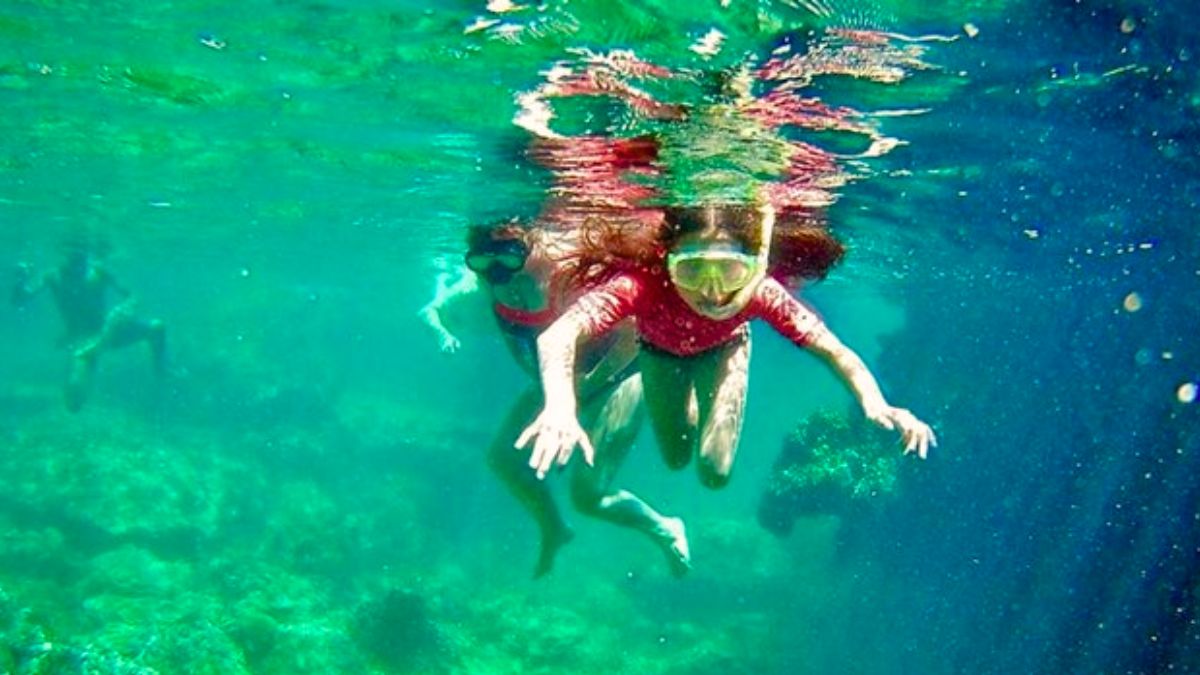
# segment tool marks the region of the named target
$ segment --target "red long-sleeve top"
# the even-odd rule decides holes
[[[577,308],[584,318],[584,331],[587,336],[601,335],[625,318],[634,317],[641,341],[666,352],[680,356],[692,356],[729,342],[748,331],[748,322],[760,317],[787,339],[800,346],[807,344],[812,332],[821,322],[814,312],[795,298],[775,279],[768,277],[761,282],[745,308],[733,317],[717,320],[698,314],[687,305],[663,270],[620,273],[587,293],[580,299]]]

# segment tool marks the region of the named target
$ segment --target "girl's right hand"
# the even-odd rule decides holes
[[[546,408],[521,434],[513,447],[522,449],[534,441],[529,466],[535,470],[539,479],[543,478],[556,461],[560,465],[566,465],[577,445],[582,448],[585,460],[590,466],[594,459],[594,450],[586,434],[573,413]]]
[[[444,353],[451,354],[456,352],[461,348],[461,343],[457,337],[447,331],[441,337],[440,349]]]

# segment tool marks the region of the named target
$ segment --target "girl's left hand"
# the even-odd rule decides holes
[[[936,447],[937,439],[931,427],[920,420],[908,410],[888,405],[884,405],[876,408],[865,410],[868,419],[882,427],[890,430],[899,429],[905,446],[904,455],[915,451],[922,460],[926,458],[930,447]]]

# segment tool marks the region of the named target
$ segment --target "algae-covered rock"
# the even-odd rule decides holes
[[[193,75],[145,66],[127,68],[123,74],[124,80],[132,87],[158,98],[180,104],[193,105],[217,102],[226,97],[226,92],[218,83]]]
[[[361,605],[354,616],[353,630],[357,643],[380,662],[387,670],[444,670],[450,655],[443,638],[426,601],[418,592],[397,589]]]
[[[82,417],[43,423],[27,422],[22,432],[14,437],[0,459],[0,469],[7,478],[4,499],[14,520],[27,527],[51,521],[78,545],[102,549],[122,539],[153,538],[162,546],[192,546],[194,541],[211,535],[218,529],[226,489],[238,484],[239,463],[212,452],[203,436],[168,439],[130,418],[107,414],[100,418]]]
[[[803,516],[834,515],[846,516],[895,497],[902,456],[893,434],[880,430],[855,413],[838,414],[823,410],[800,422],[784,442],[759,505],[758,520],[765,529],[782,536],[790,532],[795,518]]]

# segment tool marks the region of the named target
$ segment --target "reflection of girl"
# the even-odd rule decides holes
[[[538,340],[546,403],[542,414],[519,436],[519,448],[534,443],[529,463],[542,477],[554,463],[565,464],[578,444],[590,464],[594,451],[579,421],[572,378],[578,342],[594,340],[628,318],[635,318],[642,346],[639,359],[647,405],[664,460],[671,468],[681,468],[698,454],[701,481],[709,487],[722,487],[729,479],[739,439],[746,393],[750,347],[748,321],[761,317],[785,337],[825,358],[842,376],[858,398],[868,419],[886,428],[900,430],[907,452],[916,451],[922,459],[936,442],[932,429],[907,410],[889,405],[860,357],[840,342],[815,313],[793,297],[779,281],[766,275],[770,243],[777,241],[772,273],[781,278],[820,278],[841,256],[841,246],[824,229],[787,221],[776,230],[773,209],[726,205],[666,209],[663,225],[654,235],[595,222],[581,237],[584,243],[569,270],[574,282],[588,289]]]
[[[629,322],[615,328],[606,340],[595,342],[581,354],[580,398],[583,418],[599,449],[593,466],[579,466],[571,476],[571,497],[578,511],[647,534],[665,554],[673,574],[686,573],[690,558],[682,520],[663,516],[632,493],[611,487],[615,474],[635,441],[641,423],[641,378],[631,369],[638,348]],[[564,235],[541,229],[528,230],[512,222],[493,227],[474,227],[469,231],[466,265],[479,278],[490,297],[497,322],[514,357],[531,375],[537,372],[537,335],[558,316],[560,305],[548,291],[554,256],[561,255],[569,242]],[[550,572],[558,549],[574,536],[562,517],[548,486],[528,472],[521,457],[512,450],[514,437],[535,415],[542,396],[536,383],[527,388],[510,409],[488,450],[488,463],[537,522],[541,531],[541,551],[534,576]],[[439,309],[451,296],[439,292],[440,301],[423,308],[421,316],[443,336],[450,334],[440,322]]]

